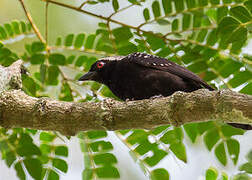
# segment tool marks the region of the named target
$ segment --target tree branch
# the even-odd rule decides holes
[[[98,103],[88,102],[83,103],[63,102],[47,98],[35,98],[27,95],[20,90],[5,90],[0,93],[0,126],[7,128],[19,127],[58,131],[65,135],[75,135],[78,131],[93,130],[108,130],[131,129],[141,128],[142,129],[151,129],[158,125],[172,124],[178,126],[186,123],[212,120],[222,122],[244,123],[252,125],[252,96],[238,93],[228,90],[214,91],[210,91],[203,89],[190,93],[178,92],[169,97],[143,100],[139,101],[121,102],[110,99]],[[0,67],[2,71],[5,69],[9,71],[15,64],[7,68]]]

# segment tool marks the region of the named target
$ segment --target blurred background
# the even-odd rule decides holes
[[[227,166],[222,166],[216,158],[213,152],[209,153],[205,147],[201,136],[193,145],[186,136],[184,142],[186,146],[188,161],[187,165],[170,154],[157,166],[168,168],[171,178],[172,179],[177,180],[188,179],[197,180],[204,179],[206,169],[212,166],[216,168],[221,172],[222,171],[226,172],[230,175],[235,175],[238,171],[238,167],[233,165],[233,164],[229,158]],[[79,33],[83,32],[87,33],[94,33],[100,20],[65,8],[50,4],[48,14],[49,18],[48,27],[49,27],[48,40],[48,44],[55,44],[57,36],[65,36],[71,33]],[[114,148],[113,152],[116,156],[118,160],[117,166],[120,171],[122,180],[140,180],[147,179],[140,167],[136,164],[128,152],[128,148],[119,140],[114,132],[109,132],[107,139],[113,143]],[[69,148],[69,157],[66,159],[69,164],[69,171],[65,174],[61,174],[61,179],[65,180],[74,179],[81,179],[84,166],[83,154],[80,149],[79,144],[79,138],[73,137],[69,140],[65,138],[65,142],[59,140],[55,143],[66,144]],[[0,0],[0,25],[15,19],[20,20],[26,20],[23,10],[18,0]],[[25,4],[32,16],[35,23],[42,33],[43,35],[45,32],[45,3],[39,0],[24,0]],[[238,136],[234,137],[240,142],[240,156],[238,164],[246,162],[245,156],[252,147],[251,139],[252,137],[252,132],[247,131],[244,136]],[[137,24],[143,21],[143,16],[136,16],[134,12],[143,7],[134,7],[119,15],[114,18],[129,24]],[[18,179],[14,170],[7,167],[4,161],[0,160],[0,180],[13,180]],[[113,12],[113,10],[110,3],[105,3],[101,6],[95,6],[87,5],[84,7],[90,11],[106,16],[107,16]],[[34,35],[29,38],[25,38],[23,41],[19,41],[15,43],[10,43],[6,42],[6,46],[20,53],[24,50],[24,43],[30,43],[36,39]],[[60,2],[67,3],[73,5],[78,6],[84,1],[78,0],[60,0]],[[252,41],[250,41],[247,46],[242,51],[249,54],[252,54]],[[144,28],[153,30],[160,27],[148,26]],[[120,2],[121,6],[128,5],[128,2]],[[80,52],[76,52],[77,54],[81,54]]]

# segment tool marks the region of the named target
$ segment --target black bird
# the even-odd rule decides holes
[[[215,89],[213,88],[205,82],[198,76],[192,72],[181,66],[173,62],[163,58],[152,55],[136,52],[138,53],[133,53],[126,56],[118,56],[102,58],[94,63],[88,73],[82,76],[79,80],[80,81],[92,80],[106,85],[116,96],[123,100],[136,100],[147,99],[156,96],[169,96],[178,91],[191,92],[203,88],[205,88],[211,91]],[[230,124],[236,127],[242,128],[242,126],[235,124]],[[247,125],[245,128],[248,129]]]

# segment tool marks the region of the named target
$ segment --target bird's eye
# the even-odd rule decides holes
[[[99,69],[103,67],[105,63],[103,62],[98,62],[97,65],[98,70]]]

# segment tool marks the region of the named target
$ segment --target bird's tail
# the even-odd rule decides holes
[[[211,91],[214,91],[215,89],[202,80],[202,82],[200,82],[200,83],[202,87],[207,89]]]
[[[247,124],[231,123],[227,123],[230,125],[236,128],[239,128],[245,130],[252,130],[252,126]]]

